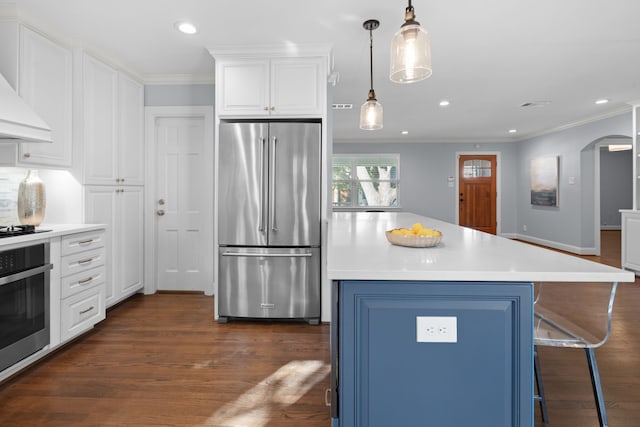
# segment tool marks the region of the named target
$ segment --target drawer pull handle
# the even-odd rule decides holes
[[[275,304],[271,303],[261,303],[260,305],[262,309],[273,309],[275,308]]]
[[[87,284],[93,281],[94,279],[93,277],[89,277],[89,278],[82,280],[78,281],[78,284],[83,285]]]
[[[85,314],[93,310],[94,308],[94,306],[92,306],[88,308],[79,312],[80,315]]]
[[[83,265],[85,265],[90,263],[95,259],[93,258],[88,258],[90,259],[86,259],[78,261],[78,264]]]
[[[328,388],[326,389],[325,390],[325,406],[330,407],[331,405],[331,390],[332,389]]]
[[[84,245],[92,243],[95,240],[91,239],[86,240],[80,241],[77,243],[80,245]]]

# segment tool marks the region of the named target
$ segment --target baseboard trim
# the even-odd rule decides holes
[[[511,239],[516,239],[560,250],[567,252],[573,253],[579,255],[597,255],[595,247],[579,247],[543,239],[531,236],[514,233],[502,234],[502,236],[507,237]]]
[[[620,230],[622,229],[621,225],[601,225],[600,229],[603,230]]]

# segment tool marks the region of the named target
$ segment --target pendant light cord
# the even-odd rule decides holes
[[[373,93],[373,63],[372,65],[373,60],[373,56],[372,37],[372,28],[369,29],[370,35],[370,89]]]

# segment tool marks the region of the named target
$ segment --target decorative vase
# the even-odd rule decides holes
[[[18,217],[20,224],[37,226],[40,225],[44,217],[46,204],[45,187],[43,182],[38,176],[38,172],[33,170],[28,170],[27,175],[19,184],[17,202]]]

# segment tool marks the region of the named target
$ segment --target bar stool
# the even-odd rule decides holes
[[[542,284],[536,284],[536,295],[534,305],[534,365],[535,381],[538,392],[534,398],[540,405],[541,414],[544,425],[548,425],[548,416],[537,349],[538,346],[546,346],[572,348],[584,348],[587,359],[600,426],[604,427],[608,426],[608,420],[595,353],[595,349],[603,345],[607,340],[611,332],[612,310],[618,283],[613,283],[568,283],[546,284],[542,293]]]

